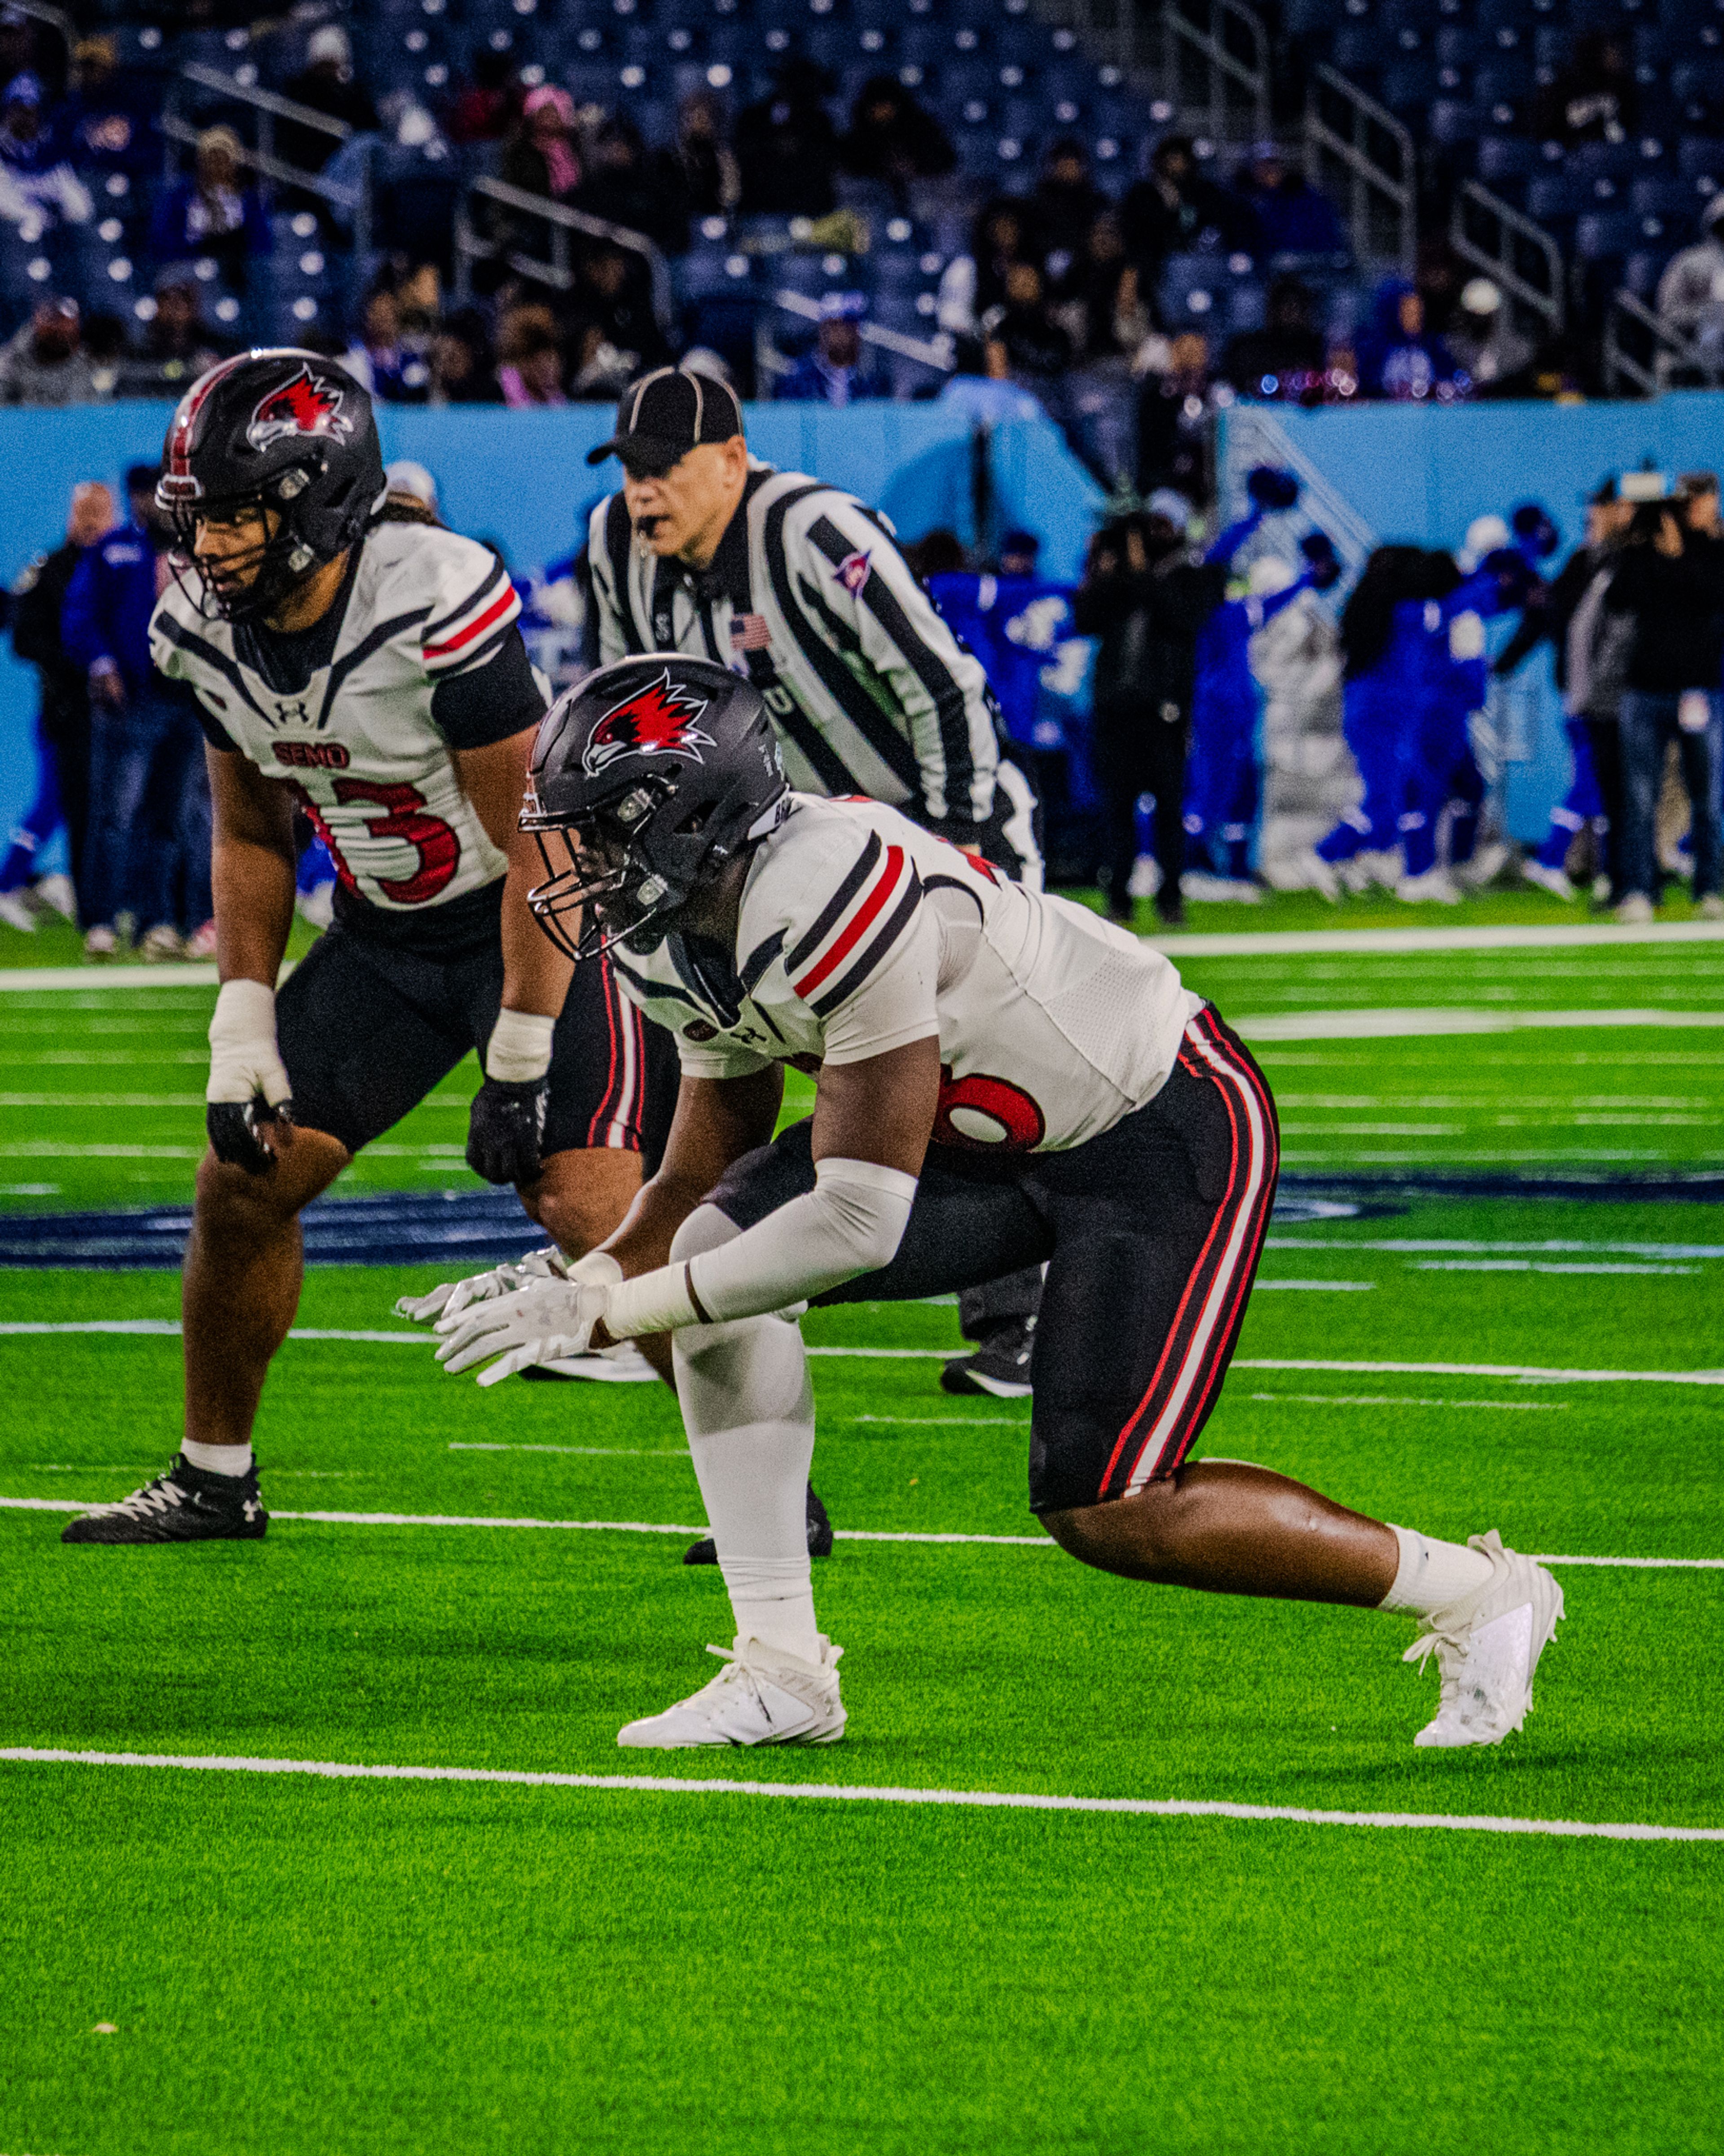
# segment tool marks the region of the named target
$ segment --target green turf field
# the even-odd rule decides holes
[[[265,1543],[165,1551],[62,1548],[63,1507],[120,1496],[163,1465],[177,1439],[177,1282],[167,1273],[0,1272],[1,1748],[636,1779],[638,1787],[324,1777],[9,1760],[0,1769],[11,1889],[0,1902],[0,2148],[11,2156],[316,2156],[346,2151],[1139,2152],[1711,2150],[1720,2099],[1720,1841],[1466,1830],[1465,1821],[1724,1830],[1723,1574],[1724,1212],[1713,1204],[1388,1197],[1364,1216],[1278,1223],[1206,1450],[1272,1465],[1366,1509],[1455,1537],[1496,1525],[1510,1543],[1558,1557],[1568,1608],[1526,1731],[1491,1753],[1414,1752],[1436,1686],[1400,1664],[1407,1620],[1159,1592],[1084,1571],[1039,1540],[1023,1501],[1027,1409],[937,1391],[956,1312],[942,1304],[816,1313],[817,1481],[846,1537],[816,1574],[824,1623],[845,1647],[846,1742],[817,1753],[623,1755],[616,1727],[701,1681],[727,1620],[718,1576],[678,1563],[700,1505],[671,1404],[655,1387],[475,1386],[445,1378],[390,1304],[433,1272],[326,1269],[309,1276],[300,1330],[281,1357],[258,1440],[275,1525]],[[1720,1165],[1724,942],[1548,950],[1193,957],[1187,972],[1229,1014],[1294,1021],[1259,1035],[1295,1163],[1340,1175],[1406,1166],[1628,1174]],[[0,1161],[12,1209],[184,1198],[198,1138],[206,989],[0,995]],[[1490,1034],[1301,1035],[1326,1014],[1495,1007],[1519,1018],[1655,1009],[1689,1024],[1526,1024]],[[351,1178],[359,1188],[459,1180],[461,1075]],[[1099,1799],[1429,1820],[1417,1827],[936,1802],[933,1796]],[[895,1793],[794,1800],[689,1783]]]

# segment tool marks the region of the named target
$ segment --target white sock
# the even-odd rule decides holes
[[[813,1395],[798,1326],[776,1316],[679,1328],[672,1336],[677,1393],[695,1472],[741,1637],[752,1635],[813,1664],[820,1659],[807,1543],[806,1493],[815,1435]],[[740,1230],[713,1206],[701,1206],[678,1233],[672,1258],[685,1258],[732,1239]]]
[[[721,1566],[733,1609],[738,1637],[752,1636],[812,1663],[819,1662],[818,1635],[804,1530],[803,1553],[797,1558],[721,1557]]]
[[[188,1464],[203,1471],[238,1478],[248,1474],[253,1465],[253,1450],[249,1441],[243,1445],[207,1445],[183,1438],[181,1450]]]
[[[1493,1574],[1490,1560],[1479,1552],[1463,1546],[1430,1538],[1398,1526],[1393,1527],[1399,1545],[1399,1563],[1394,1581],[1379,1607],[1388,1612],[1434,1613],[1484,1585]]]

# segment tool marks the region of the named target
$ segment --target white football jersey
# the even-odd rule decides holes
[[[256,668],[257,646],[241,625],[203,615],[190,592],[171,584],[151,623],[151,655],[162,675],[189,683],[228,743],[295,793],[326,840],[341,882],[372,906],[397,911],[448,903],[505,875],[507,859],[491,842],[461,786],[449,744],[433,719],[432,697],[439,681],[490,664],[520,613],[520,599],[499,559],[476,542],[435,526],[383,522],[365,535],[332,654],[293,693],[279,692]]]
[[[721,1079],[750,1075],[777,1060],[805,1069],[859,1061],[937,1033],[943,1072],[935,1142],[1008,1152],[1070,1149],[1098,1136],[1156,1095],[1171,1073],[1188,1019],[1203,1006],[1165,957],[1085,908],[998,877],[991,869],[878,803],[793,794],[784,821],[757,847],[742,894],[736,949],[718,963],[711,947],[671,937],[647,958],[614,947],[610,957],[626,994],[676,1035],[687,1075]]]

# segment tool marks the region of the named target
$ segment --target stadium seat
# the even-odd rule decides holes
[[[1542,172],[1528,182],[1526,202],[1527,213],[1537,221],[1545,223],[1578,217],[1592,208],[1594,199],[1591,187],[1585,182],[1564,173]]]
[[[1629,212],[1613,212],[1606,213],[1588,213],[1579,218],[1575,228],[1575,244],[1577,254],[1584,261],[1625,256],[1634,247],[1640,236],[1638,219]]]

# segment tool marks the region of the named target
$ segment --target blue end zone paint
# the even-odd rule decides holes
[[[449,1191],[321,1199],[302,1214],[306,1263],[314,1265],[441,1265],[465,1275],[517,1257],[544,1240],[511,1191]],[[1488,1197],[1724,1202],[1724,1173],[1653,1178],[1519,1178],[1506,1175],[1451,1176],[1412,1172],[1401,1176],[1283,1176],[1274,1213],[1280,1224],[1393,1216],[1419,1197]],[[0,1269],[174,1270],[182,1260],[192,1217],[189,1208],[170,1207],[90,1213],[0,1214]]]
[[[518,1256],[546,1240],[511,1191],[449,1191],[325,1199],[309,1206],[301,1216],[306,1262],[313,1265],[445,1264],[469,1274]],[[178,1269],[192,1218],[189,1207],[162,1207],[94,1213],[0,1215],[0,1268]]]

